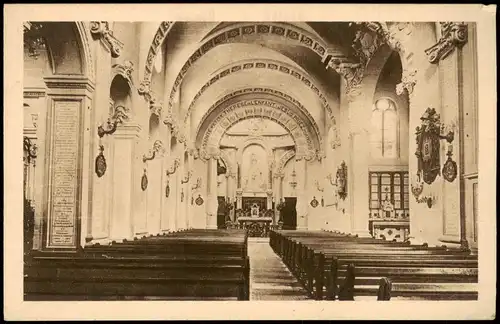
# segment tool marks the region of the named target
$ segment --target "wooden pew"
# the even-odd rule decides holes
[[[355,295],[382,295],[378,298],[388,298],[379,292],[394,291],[393,296],[404,297],[436,299],[477,299],[477,255],[473,256],[466,251],[447,249],[443,247],[431,248],[424,246],[411,246],[407,244],[400,244],[373,239],[361,239],[335,233],[329,236],[325,233],[281,233],[273,232],[271,243],[277,254],[283,257],[285,263],[304,285],[315,299],[334,299],[338,296],[342,299],[352,299]],[[362,285],[370,279],[370,286]],[[425,268],[419,272],[414,267]],[[326,288],[326,296],[323,295],[323,288]],[[427,283],[421,282],[427,278]],[[352,273],[348,277],[345,273]],[[436,275],[430,276],[430,272]]]
[[[212,231],[188,231],[182,233],[138,240],[132,242],[116,243],[106,246],[87,247],[82,252],[74,254],[58,254],[34,253],[25,269],[25,300],[91,300],[156,299],[166,300],[175,299],[203,300],[208,299],[228,299],[249,300],[249,271],[250,261],[246,253],[247,240],[245,233],[235,232],[230,235],[226,232],[220,233]],[[219,249],[220,254],[214,253],[206,253],[209,248]]]

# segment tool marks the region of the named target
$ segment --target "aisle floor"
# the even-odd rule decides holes
[[[269,245],[268,239],[259,239],[249,238],[248,245],[248,252],[250,259],[250,300],[308,300],[309,298],[306,292],[294,276],[290,272],[278,256],[274,252]]]

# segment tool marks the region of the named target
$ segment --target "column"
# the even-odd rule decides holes
[[[134,186],[138,185],[134,170],[135,168],[135,141],[139,139],[141,128],[137,123],[128,123],[117,127],[117,131],[113,134],[114,150],[114,156],[113,163],[109,166],[113,168],[112,194],[112,209],[110,229],[110,240],[122,241],[124,239],[133,239],[134,233],[134,223],[133,219],[134,211]]]
[[[210,157],[207,164],[207,200],[206,212],[207,214],[207,229],[217,229],[217,211],[218,207],[217,192],[217,159],[214,157]]]
[[[307,229],[308,203],[306,195],[307,173],[307,162],[304,157],[299,157],[296,161],[297,185],[297,202],[296,206],[297,216],[297,230],[303,230]]]
[[[229,199],[230,203],[234,205],[235,199],[235,176],[234,172],[232,172],[226,174],[227,192],[227,194],[226,194]],[[231,221],[235,221],[235,216],[234,218],[235,210],[233,207],[230,211],[230,217]]]
[[[349,142],[350,148],[349,161],[345,161],[347,165],[348,183],[348,188],[347,193],[350,204],[351,218],[351,232],[361,237],[370,237],[369,230],[369,184],[368,177],[369,145],[369,118],[365,118],[367,109],[365,99],[365,95],[358,89],[352,89],[347,96],[349,117],[350,123]]]

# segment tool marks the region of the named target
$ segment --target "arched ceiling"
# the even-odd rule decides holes
[[[326,133],[324,120],[333,118],[332,98],[339,98],[340,78],[335,70],[326,68],[327,62],[332,56],[348,62],[356,62],[352,57],[351,40],[351,31],[348,23],[343,22],[335,23],[232,22],[208,23],[197,23],[183,22],[172,28],[166,48],[166,74],[165,91],[166,109],[177,117],[184,126],[190,126],[191,140],[200,139],[204,136],[196,133],[206,116],[207,111],[217,102],[229,94],[243,88],[262,88],[281,93],[300,103],[296,106],[289,101],[285,103],[295,113],[299,106],[304,107],[308,114],[298,113],[307,125],[314,125],[312,135],[321,137]],[[250,98],[261,99],[261,95],[257,93],[246,93]],[[321,143],[322,138],[318,138],[313,143]],[[317,151],[322,147],[315,147]],[[345,31],[350,33],[347,37]]]

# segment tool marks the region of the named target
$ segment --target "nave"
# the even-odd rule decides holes
[[[23,102],[25,300],[126,300],[130,299],[193,300],[396,300],[400,299],[477,300],[479,223],[478,194],[479,172],[477,30],[474,22],[299,22],[96,21],[52,22],[24,22],[24,57]]]

